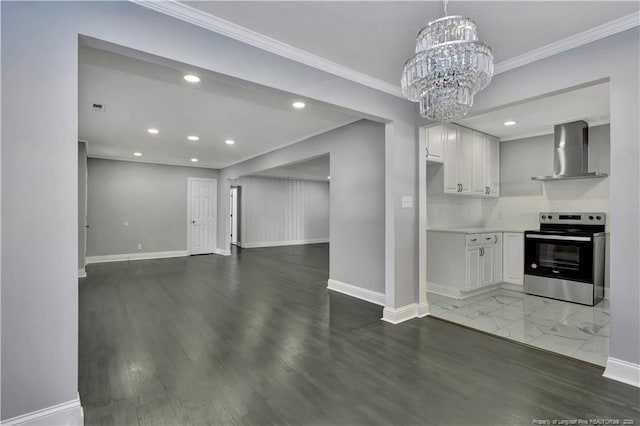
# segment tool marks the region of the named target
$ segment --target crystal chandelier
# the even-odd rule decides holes
[[[445,16],[429,23],[418,34],[414,56],[406,62],[402,73],[401,86],[404,96],[411,101],[419,102],[421,116],[436,121],[448,121],[465,116],[472,107],[474,95],[490,83],[494,67],[492,50],[487,44],[477,41],[477,26],[471,19],[460,16],[447,16],[447,0],[443,1]]]

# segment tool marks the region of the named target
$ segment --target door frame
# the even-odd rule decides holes
[[[205,181],[213,183],[214,191],[212,195],[212,211],[214,215],[214,219],[212,229],[211,231],[212,235],[211,241],[213,246],[211,252],[212,254],[216,253],[217,249],[217,196],[218,187],[217,184],[217,179],[193,177],[188,177],[187,188],[187,221],[186,219],[187,227],[187,255],[191,255],[191,235],[192,231],[191,222],[191,200],[192,192],[191,187],[193,181]]]
[[[234,245],[238,247],[242,247],[242,242],[238,237],[242,235],[241,232],[241,201],[242,185],[232,185],[230,188],[230,198],[231,204],[235,204],[235,217],[233,217],[234,206],[230,204],[230,215],[229,219],[230,223],[230,245]],[[236,235],[233,235],[233,228],[234,218],[236,225]],[[235,237],[236,242],[234,244],[232,236]],[[233,195],[234,189],[236,197],[234,199]]]

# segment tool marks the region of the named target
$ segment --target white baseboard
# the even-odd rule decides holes
[[[43,409],[31,412],[2,421],[0,426],[15,426],[19,425],[24,426],[28,425],[31,426],[80,426],[84,425],[84,421],[82,409],[79,398],[74,400],[59,404]]]
[[[78,271],[78,278],[83,278],[87,276],[85,268],[79,268]]]
[[[626,361],[610,357],[607,360],[606,368],[603,376],[610,379],[614,380],[637,387],[640,387],[640,365],[631,363]]]
[[[111,262],[126,261],[139,260],[154,259],[178,257],[183,257],[189,255],[187,250],[181,250],[177,251],[149,252],[136,253],[120,254],[111,255],[90,256],[86,258],[86,264]]]
[[[474,290],[462,292],[462,299],[467,298],[473,296],[475,296],[495,290],[500,288],[500,283],[495,283],[497,284],[493,284],[482,287]]]
[[[384,308],[382,320],[388,322],[392,324],[398,324],[405,321],[418,317],[418,303],[412,303],[405,306],[396,309],[387,307]]]
[[[448,297],[457,298],[461,298],[461,292],[459,289],[448,287],[450,286],[445,286],[430,282],[427,282],[427,292],[429,292]]]
[[[251,248],[274,247],[281,246],[300,245],[311,244],[326,243],[330,242],[328,238],[324,238],[320,239],[316,239],[296,240],[283,241],[269,242],[245,243],[241,243],[241,248]]]
[[[500,283],[500,288],[507,290],[514,291],[522,293],[524,292],[524,288],[522,284],[517,284],[511,283],[504,282]]]
[[[215,252],[215,254],[216,254],[224,256],[230,256],[231,254],[231,253],[230,249],[225,249],[217,248]]]
[[[372,303],[382,306],[385,306],[385,294],[362,288],[357,286],[329,278],[327,288],[330,290],[334,291]]]
[[[422,318],[428,315],[429,315],[428,303],[424,303],[422,304],[417,304],[416,309],[416,315],[418,318]]]
[[[468,291],[463,290],[446,286],[436,284],[431,282],[427,282],[427,292],[433,293],[444,296],[459,299],[463,299],[481,294],[492,291],[498,288],[502,285],[498,283],[489,285],[483,287]]]

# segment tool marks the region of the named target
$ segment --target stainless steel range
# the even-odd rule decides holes
[[[525,270],[524,287],[525,293],[593,306],[600,302],[604,296],[605,240],[605,213],[584,213],[542,212],[540,216],[540,230],[525,231]]]

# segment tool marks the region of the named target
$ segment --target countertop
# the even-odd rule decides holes
[[[426,231],[437,232],[443,232],[456,233],[469,234],[490,233],[505,232],[522,233],[526,230],[536,229],[533,227],[514,227],[507,226],[503,227],[474,227],[452,228],[430,228]]]

